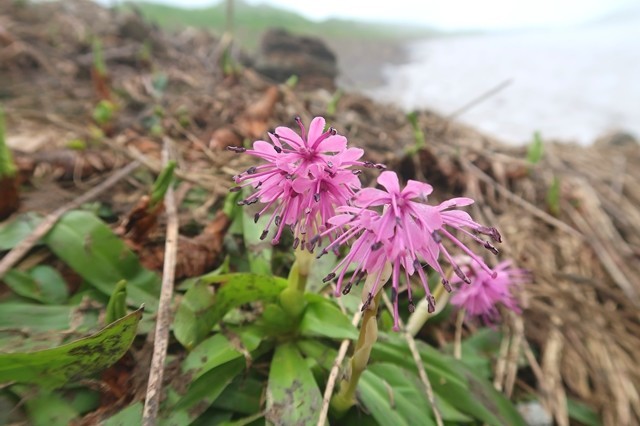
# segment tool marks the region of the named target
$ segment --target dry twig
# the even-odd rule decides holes
[[[164,200],[167,217],[167,226],[162,284],[154,340],[154,345],[142,421],[144,426],[154,426],[157,422],[157,417],[159,406],[165,362],[168,344],[171,315],[171,303],[173,292],[178,242],[179,222],[174,197],[174,192],[172,186],[168,187]],[[165,137],[163,155],[165,165],[168,161],[170,141]]]

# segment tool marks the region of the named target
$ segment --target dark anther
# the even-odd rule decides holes
[[[444,287],[446,291],[450,293],[452,290],[452,288],[448,280],[444,278],[443,278],[441,282]]]
[[[456,275],[467,284],[471,284],[471,281],[457,265],[454,265],[453,269]]]
[[[314,253],[313,252],[316,246],[316,242],[309,242],[307,245],[307,249],[310,253]]]
[[[363,163],[363,167],[368,168],[374,168],[375,166],[375,164],[370,161],[364,161]]]
[[[297,249],[298,246],[300,242],[300,239],[296,237],[294,240],[293,244],[293,248],[296,249]]]
[[[368,308],[371,303],[373,298],[373,295],[370,291],[367,298],[367,299],[364,303],[361,309],[361,312],[363,312]]]
[[[323,278],[322,282],[325,283],[329,282],[330,281],[335,278],[336,274],[334,273],[330,273],[324,278]]]
[[[391,290],[391,299],[395,304],[397,301],[398,295],[397,291],[395,287],[392,287]]]
[[[247,204],[246,201],[247,200],[241,200],[237,202],[238,207],[239,206],[243,206]]]
[[[245,200],[245,204],[247,205],[251,205],[256,203],[258,202],[258,198],[257,197],[250,200]]]
[[[233,193],[241,191],[242,187],[238,186],[237,187],[233,187],[228,191],[233,192],[235,192]]]
[[[331,161],[327,161],[327,164],[328,168],[333,168],[334,165],[333,164]]]
[[[434,230],[432,233],[432,237],[434,241],[438,244],[439,244],[442,242],[442,238],[440,234],[437,230]]]
[[[364,277],[365,277],[366,273],[363,271],[359,271],[356,278],[355,286],[358,286]]]
[[[426,299],[428,303],[428,311],[429,313],[433,313],[435,310],[435,302],[436,304],[435,297],[432,295],[428,295],[426,298]]]
[[[268,230],[264,230],[261,235],[260,238],[260,240],[264,240],[268,234]]]
[[[414,303],[410,298],[409,302],[408,309],[410,313],[416,312],[415,311],[415,305]]]
[[[275,216],[275,224],[278,228],[280,226],[281,222],[281,216]]]
[[[502,240],[500,233],[495,227],[492,227],[481,226],[475,230],[480,233],[488,236],[493,240],[501,244]]]
[[[326,250],[327,249],[323,249],[316,257],[318,259],[322,257],[323,256],[328,253]]]
[[[498,255],[499,253],[499,251],[492,245],[488,242],[485,242],[484,245],[484,247],[490,251],[495,255]]]
[[[320,200],[320,195],[319,193],[315,193],[313,196],[315,202],[319,202]]]
[[[286,174],[285,177],[285,179],[289,180],[293,179],[293,175],[289,174]]]
[[[247,169],[246,173],[249,174],[255,174],[257,171],[257,167],[253,166],[248,169]]]
[[[256,213],[254,216],[254,223],[257,223],[259,221],[260,217],[260,213]]]
[[[352,173],[357,176],[358,175],[362,174],[362,170],[352,170]]]
[[[274,145],[274,149],[277,153],[281,153],[282,152],[282,148],[278,147],[279,146]]]
[[[329,131],[332,134],[330,135],[335,135],[337,134],[337,130],[335,128],[331,127],[330,126]]]
[[[376,251],[380,249],[383,245],[383,243],[382,241],[378,241],[371,245],[371,249],[372,251]]]
[[[236,153],[242,153],[246,151],[246,148],[242,147],[228,146],[227,149]]]
[[[349,283],[343,288],[342,293],[343,295],[347,295],[351,291],[352,285],[353,284]]]
[[[422,269],[422,265],[418,258],[415,258],[413,262],[413,265],[416,270],[418,269]]]
[[[377,163],[373,166],[377,169],[380,170],[384,170],[386,169],[386,165],[379,163]]]

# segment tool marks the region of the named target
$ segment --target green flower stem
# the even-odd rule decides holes
[[[356,391],[359,379],[367,366],[372,348],[377,340],[378,331],[377,322],[377,313],[382,293],[382,289],[376,295],[369,306],[364,313],[359,336],[355,348],[354,353],[350,361],[350,370],[347,379],[342,380],[338,394],[334,395],[331,401],[331,406],[334,412],[339,416],[345,414],[356,402]]]
[[[304,298],[303,298],[307,282],[312,266],[315,261],[315,256],[308,251],[298,247],[295,252],[296,259],[289,274],[287,288],[283,290],[280,296],[280,302],[283,309],[294,318],[300,317],[305,307]]]
[[[422,329],[424,325],[428,320],[442,311],[446,305],[450,296],[449,293],[445,291],[444,286],[438,285],[434,291],[433,295],[436,301],[436,310],[432,313],[428,313],[428,303],[426,299],[422,299],[417,305],[415,310],[408,319],[406,330],[411,336],[416,336],[418,332]]]

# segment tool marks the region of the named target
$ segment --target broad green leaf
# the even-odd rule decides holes
[[[480,376],[486,379],[490,379],[492,373],[491,362],[492,356],[498,352],[501,338],[500,332],[489,328],[485,328],[479,330],[461,343],[461,361]]]
[[[311,298],[311,293],[304,296],[309,302],[304,312],[299,328],[300,333],[305,336],[320,336],[338,339],[358,339],[358,330],[351,324],[351,320],[331,301],[323,297]]]
[[[10,178],[15,176],[17,172],[17,167],[13,159],[12,153],[6,142],[6,130],[5,126],[4,111],[0,105],[0,178],[8,177]]]
[[[265,416],[268,422],[274,424],[297,424],[304,425],[317,423],[320,409],[322,402],[322,397],[314,378],[304,359],[296,347],[290,343],[285,343],[276,348],[271,364],[266,397],[267,401],[267,411]]]
[[[143,412],[143,402],[137,402],[137,403],[130,405],[123,409],[119,411],[114,415],[103,422],[103,426],[123,426],[136,425],[141,423]]]
[[[10,270],[3,278],[4,282],[18,295],[46,304],[62,304],[66,302],[68,298],[68,290],[65,282],[58,271],[49,266],[43,265],[39,265],[26,272],[21,271],[14,269]]]
[[[107,304],[105,321],[107,325],[123,317],[127,314],[126,300],[127,292],[127,280],[120,280],[117,284]]]
[[[179,400],[174,406],[167,410],[165,419],[160,423],[163,425],[174,425],[178,426],[188,424],[194,420],[208,408],[221,394],[233,380],[237,376],[246,368],[245,359],[237,359],[222,364],[208,371],[195,380],[191,383],[187,392]]]
[[[190,330],[182,329],[186,333],[180,335],[180,341],[190,343],[192,348],[205,338],[211,328],[217,323],[232,309],[247,303],[257,301],[275,301],[282,290],[286,285],[286,280],[272,276],[265,276],[247,273],[235,273],[215,276],[206,281],[213,283],[221,283],[215,294],[215,301],[210,308],[200,312],[199,328]]]
[[[36,383],[45,388],[49,389],[61,386],[70,381],[86,377],[103,370],[119,360],[129,348],[136,334],[137,325],[142,315],[142,307],[136,311],[109,325],[95,334],[55,348],[33,352],[0,354],[0,382]]]
[[[297,345],[301,352],[308,358],[314,359],[318,364],[326,370],[330,370],[333,366],[333,364],[337,355],[337,351],[332,347],[331,347],[319,340],[315,339],[304,339],[296,342]]]
[[[32,333],[54,331],[65,331],[74,330],[80,332],[86,332],[97,325],[97,312],[79,310],[79,307],[67,306],[41,305],[32,303],[5,302],[0,305],[0,329],[20,329],[24,332]]]
[[[307,280],[306,290],[310,293],[318,293],[329,284],[322,281],[333,269],[337,263],[337,257],[333,251],[330,251],[319,259],[315,259],[311,267],[311,271]]]
[[[596,412],[590,407],[585,404],[570,398],[567,401],[567,405],[568,413],[570,418],[578,421],[586,426],[601,426],[602,422],[600,418]]]
[[[184,295],[177,310],[173,325],[173,331],[176,338],[185,348],[191,350],[202,337],[207,335],[211,330],[211,322],[207,319],[206,312],[214,306],[215,302],[214,290],[213,286],[203,282],[196,282]]]
[[[0,251],[3,251],[11,249],[28,236],[42,220],[42,217],[36,213],[30,212],[31,213],[26,213],[19,216],[12,221],[1,226],[0,227]]]
[[[137,258],[109,228],[109,227],[94,215],[83,211],[71,211],[62,217],[53,229],[44,237],[44,241],[53,252],[89,283],[105,295],[110,296],[118,282],[124,279],[128,284],[127,288],[129,304],[137,306],[144,304],[150,312],[155,312],[157,309],[160,285],[160,280],[157,274],[142,267]]]
[[[41,390],[35,397],[28,397],[28,389],[21,393],[25,398],[25,404],[30,422],[33,426],[68,426],[72,421],[78,417],[79,413],[67,401],[56,394]]]
[[[507,424],[515,426],[525,424],[512,403],[494,389],[488,381],[478,376],[461,362],[443,354],[422,342],[416,341],[426,371],[435,392],[439,397],[461,412],[491,425],[500,425]],[[411,356],[406,344],[399,336],[381,334],[381,340],[386,340],[375,345],[372,351],[372,357],[374,361],[382,360],[399,365],[417,374],[417,368],[413,362],[407,363]]]
[[[234,337],[238,339],[234,343],[222,334],[217,334],[205,340],[196,347],[187,357],[182,364],[182,369],[183,373],[188,374],[192,379],[196,379],[208,371],[229,361],[243,357],[242,349],[251,352],[257,349],[261,341],[262,337],[261,333],[256,328],[251,327],[233,331]]]
[[[248,377],[241,375],[236,378],[224,391],[216,400],[213,405],[217,410],[222,410],[231,411],[248,415],[259,412],[262,406],[262,397],[264,389],[263,381],[253,377]]]

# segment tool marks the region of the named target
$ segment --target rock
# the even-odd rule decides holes
[[[553,426],[553,419],[550,413],[537,401],[531,401],[524,403],[519,403],[517,406],[518,411],[519,411],[526,423],[530,426]]]
[[[278,82],[283,82],[293,75],[297,75],[299,79],[299,84],[305,87],[323,87],[331,90],[335,90],[335,82],[338,72],[336,56],[321,40],[311,37],[294,35],[282,29],[270,29],[263,36],[261,46],[255,62],[255,67],[258,72]]]

